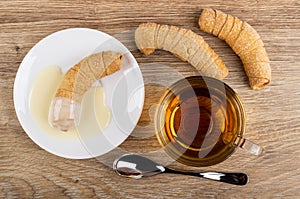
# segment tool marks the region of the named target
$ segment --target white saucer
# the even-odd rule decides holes
[[[83,28],[74,28],[60,31],[52,34],[43,39],[34,46],[28,53],[23,60],[17,73],[14,85],[14,102],[16,113],[20,123],[27,134],[32,140],[42,148],[51,153],[65,158],[80,159],[96,157],[106,153],[117,147],[130,135],[137,123],[142,112],[144,100],[144,84],[141,71],[134,57],[122,43],[105,33],[96,30]],[[124,54],[122,69],[113,75],[101,79],[101,83],[104,88],[106,99],[106,106],[111,109],[112,116],[110,124],[102,133],[98,133],[91,137],[82,140],[78,134],[77,139],[69,140],[61,140],[42,131],[34,121],[31,115],[29,107],[29,96],[33,81],[37,74],[44,68],[48,66],[61,66],[63,73],[83,58],[93,53],[102,51],[104,50],[111,50],[121,52]]]

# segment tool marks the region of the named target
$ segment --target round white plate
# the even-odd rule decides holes
[[[144,100],[144,84],[141,71],[134,57],[124,45],[113,37],[105,33],[96,30],[83,28],[74,28],[60,31],[52,34],[43,39],[32,48],[25,57],[20,66],[17,73],[14,85],[14,102],[16,113],[20,123],[25,131],[32,140],[42,148],[53,154],[66,158],[79,159],[90,158],[102,155],[112,150],[122,143],[130,134],[136,125],[138,121],[142,111]],[[33,81],[38,73],[44,68],[48,66],[60,66],[64,73],[71,67],[83,58],[93,53],[106,50],[111,50],[123,53],[123,58],[122,69],[114,74],[101,79],[102,86],[104,87],[106,104],[110,109],[112,114],[110,123],[104,131],[87,138],[82,138],[79,134],[76,139],[66,140],[61,140],[42,131],[34,121],[31,115],[29,105],[29,96]]]

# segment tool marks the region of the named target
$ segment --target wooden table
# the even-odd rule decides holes
[[[0,197],[15,198],[56,198],[89,198],[93,197],[106,198],[252,198],[263,198],[284,197],[295,198],[300,195],[300,58],[300,3],[295,0],[273,0],[267,1],[251,0],[229,1],[221,3],[215,0],[197,1],[119,1],[115,0],[104,2],[94,0],[54,1],[39,0],[10,1],[0,0],[0,7],[0,174]],[[138,180],[121,178],[114,173],[109,165],[118,152],[114,151],[102,157],[84,160],[72,160],[55,156],[38,147],[26,134],[19,123],[14,110],[13,99],[13,87],[15,75],[22,60],[26,54],[39,40],[56,31],[67,28],[82,27],[97,29],[117,37],[134,30],[141,22],[155,22],[174,25],[191,29],[202,36],[221,57],[229,68],[229,75],[224,81],[233,87],[240,95],[246,108],[247,118],[246,137],[262,145],[266,151],[264,156],[256,158],[240,150],[224,162],[214,166],[203,168],[185,167],[175,162],[169,166],[175,168],[202,171],[241,171],[249,174],[250,183],[242,187],[191,177],[167,174]],[[197,23],[200,12],[203,7],[211,7],[229,13],[249,22],[259,33],[264,41],[272,66],[272,84],[259,92],[250,89],[240,60],[224,42],[199,30]],[[146,96],[144,109],[137,127],[129,138],[118,148],[122,151],[150,154],[160,149],[154,134],[152,105],[156,103],[164,88],[160,83],[174,80],[172,74],[179,73],[182,77],[198,74],[195,69],[166,52],[158,51],[147,57],[132,49],[144,76]],[[168,159],[167,156],[156,156],[155,159],[162,162]],[[157,66],[148,65],[154,62]]]

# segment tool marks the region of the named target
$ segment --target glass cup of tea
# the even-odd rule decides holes
[[[168,155],[180,163],[191,166],[210,166],[221,162],[228,158],[237,148],[241,148],[255,155],[260,155],[263,151],[262,147],[244,138],[243,135],[245,131],[246,119],[245,110],[239,97],[235,91],[222,81],[213,78],[202,76],[193,76],[179,80],[167,89],[161,98],[155,114],[155,126],[157,139]]]

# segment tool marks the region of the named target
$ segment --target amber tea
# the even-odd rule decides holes
[[[199,76],[195,76],[180,80],[169,88],[161,99],[160,104],[156,112],[156,128],[157,138],[166,151],[171,157],[184,164],[194,166],[206,166],[218,163],[224,160],[234,152],[237,139],[237,137],[241,137],[244,131],[244,120],[245,116],[242,106],[238,97],[232,89],[222,82],[211,78]]]

